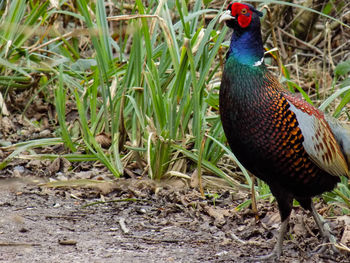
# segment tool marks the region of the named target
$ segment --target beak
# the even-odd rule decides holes
[[[223,12],[221,16],[220,15],[219,23],[223,23],[222,22],[235,19],[236,18],[231,15],[231,11],[229,10],[225,10],[227,11]]]

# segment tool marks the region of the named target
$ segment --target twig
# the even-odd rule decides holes
[[[0,247],[5,246],[41,246],[41,244],[37,243],[25,243],[9,242],[0,242]]]
[[[281,49],[280,55],[284,58],[288,57],[287,56],[287,53],[285,47],[282,37],[281,32],[279,27],[277,27],[278,39],[280,43],[280,51]]]
[[[261,246],[262,244],[261,242],[255,241],[245,241],[241,239],[237,236],[231,231],[230,234],[233,240],[235,240],[242,244],[246,245],[250,245]]]
[[[285,31],[281,28],[280,27],[281,32],[282,32],[289,37],[302,44],[308,47],[313,50],[317,53],[323,56],[323,52],[314,46],[313,46],[306,42],[301,40],[293,35]]]
[[[73,32],[69,32],[61,36],[59,36],[44,43],[40,45],[35,47],[29,48],[29,53],[31,53],[40,49],[41,49],[46,46],[50,45],[50,44],[55,42],[59,40],[65,38],[63,39],[68,39],[66,38],[70,37],[76,33],[72,31]]]
[[[130,198],[124,198],[126,199],[121,199],[105,201],[99,201],[90,203],[82,206],[82,208],[86,208],[86,207],[95,205],[100,204],[110,203],[117,202],[144,202],[153,203],[149,200],[144,199]]]
[[[235,240],[239,242],[240,243],[245,245],[247,242],[242,240],[243,239],[241,239],[232,232],[230,232],[230,234],[233,240]]]
[[[159,243],[163,242],[168,243],[178,243],[183,242],[187,243],[192,242],[192,240],[180,239],[156,239],[147,237],[131,236],[130,237],[137,239],[141,239],[147,241],[149,241],[155,243]],[[206,240],[196,240],[196,242],[200,242],[204,243],[209,241]]]
[[[331,53],[332,47],[331,43],[332,41],[331,37],[332,39],[331,30],[329,24],[330,23],[326,23],[326,28],[327,44],[327,51],[329,59],[329,64],[331,65],[333,72],[335,68],[335,67],[332,56],[332,51]]]
[[[276,34],[274,29],[275,25],[272,21],[271,11],[269,7],[266,5],[264,5],[264,7],[267,11],[268,18],[271,26],[271,31],[273,42],[274,47],[278,48]],[[280,54],[278,49],[277,48],[276,55],[276,59],[278,64],[279,70],[279,79],[283,78],[282,77],[282,72],[283,72],[282,68],[282,64]]]
[[[350,248],[345,245],[345,244],[338,242],[333,245],[337,248],[337,249],[345,251],[349,253],[350,253]]]

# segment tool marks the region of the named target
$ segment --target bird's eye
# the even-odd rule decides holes
[[[241,14],[245,15],[247,13],[247,9],[245,8],[244,7],[241,11]]]

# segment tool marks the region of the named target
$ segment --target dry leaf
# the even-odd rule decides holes
[[[13,129],[14,131],[14,125],[12,121],[7,117],[2,117],[4,118],[0,119],[0,127],[1,127],[3,132],[6,134],[10,134]]]
[[[71,164],[67,159],[60,157],[58,158],[57,158],[47,167],[47,171],[51,174],[55,174],[58,172],[62,172],[66,173],[71,165]]]
[[[208,214],[215,219],[215,225],[222,225],[226,223],[225,216],[229,216],[230,215],[230,211],[229,210],[218,207],[206,206],[205,209]]]
[[[197,169],[195,169],[191,176],[191,178],[190,187],[194,188],[198,187],[199,183],[199,181]]]
[[[293,233],[297,236],[304,236],[306,234],[306,230],[303,220],[303,216],[301,215],[296,215],[296,219],[297,221],[294,226],[293,229]]]
[[[275,229],[279,228],[280,222],[280,217],[279,213],[275,212],[268,212],[265,217],[261,219],[261,223],[265,224],[268,228],[275,228]]]

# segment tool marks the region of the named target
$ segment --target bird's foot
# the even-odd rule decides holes
[[[332,250],[335,252],[339,252],[335,245],[337,242],[336,237],[332,234],[331,229],[329,225],[324,219],[321,215],[319,215],[313,205],[312,206],[312,214],[315,220],[315,221],[319,228],[324,241],[320,246],[317,246],[313,253],[322,253],[327,247],[327,245],[331,245]]]
[[[320,254],[324,252],[327,248],[329,245],[333,251],[337,253],[340,251],[336,248],[337,241],[336,238],[331,232],[329,226],[326,222],[322,222],[324,227],[321,231],[321,235],[323,236],[323,242],[314,249],[312,253],[316,254]]]
[[[282,223],[280,227],[279,233],[277,237],[277,241],[272,252],[269,254],[261,256],[256,257],[252,260],[257,261],[263,261],[268,260],[273,261],[278,260],[282,253],[282,249],[284,236],[287,230],[288,223],[289,221],[289,217],[287,217]]]
[[[338,243],[336,238],[332,233],[331,229],[329,225],[321,216],[321,220],[323,219],[323,221],[321,221],[321,225],[322,225],[321,230],[321,234],[326,241],[327,243],[328,241],[332,244]]]

